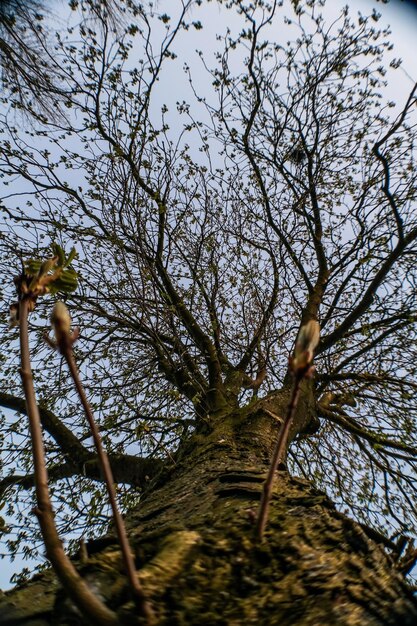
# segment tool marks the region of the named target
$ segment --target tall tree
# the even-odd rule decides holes
[[[136,553],[139,576],[161,624],[294,624],[415,624],[417,609],[404,577],[415,561],[411,537],[416,521],[416,364],[415,360],[417,219],[414,163],[416,85],[400,103],[391,101],[387,84],[398,66],[386,30],[378,30],[378,15],[350,17],[347,9],[327,24],[322,1],[205,3],[182,0],[166,5],[120,3],[117,27],[103,4],[73,4],[68,26],[50,33],[36,88],[20,74],[18,92],[12,87],[3,97],[0,169],[3,179],[1,244],[4,303],[14,301],[12,278],[30,256],[44,257],[52,242],[76,246],[80,289],[66,300],[80,333],[75,352],[102,430]],[[58,524],[70,537],[93,536],[80,569],[128,624],[133,620],[112,530],[101,540],[109,521],[98,462],[66,370],[42,339],[52,302],[39,302],[30,319],[36,384]],[[0,405],[15,412],[3,414],[1,498],[20,523],[17,535],[4,535],[10,552],[39,550],[36,521],[31,514],[33,476],[17,361],[17,339],[13,330],[3,333]],[[256,540],[254,521],[271,454],[291,396],[292,377],[287,363],[300,327],[312,320],[320,321],[321,339],[315,354],[315,377],[304,381],[290,434],[286,463],[279,466],[264,541]],[[38,618],[53,624],[64,623],[72,607],[46,594],[33,609],[33,584],[50,588],[50,573],[11,594],[19,609],[2,606],[3,620]],[[217,42],[192,60],[190,46],[206,45],[199,32],[213,32],[215,15]],[[48,109],[33,106],[44,99]]]

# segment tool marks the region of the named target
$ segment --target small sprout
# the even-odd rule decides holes
[[[126,571],[133,594],[138,606],[139,611],[146,619],[148,623],[153,622],[153,613],[137,576],[135,565],[122,516],[118,508],[115,482],[107,454],[103,446],[98,427],[95,421],[94,415],[81,381],[79,371],[73,353],[73,345],[79,335],[79,329],[71,330],[71,317],[65,304],[60,301],[56,301],[50,318],[55,334],[55,342],[45,335],[45,339],[54,349],[58,349],[65,359],[89,424],[107,489],[114,521],[120,544]]]
[[[49,275],[50,272],[54,270],[55,266],[57,265],[58,257],[54,257],[49,259],[48,259],[41,264],[38,274],[39,278],[43,278],[48,275]]]
[[[61,583],[81,613],[87,617],[89,623],[116,626],[120,623],[117,614],[105,605],[101,598],[93,593],[84,579],[80,576],[64,550],[55,523],[54,514],[48,486],[48,476],[40,415],[35,393],[29,345],[28,315],[34,308],[37,296],[47,292],[49,285],[57,274],[62,272],[63,265],[59,265],[58,255],[44,262],[29,262],[21,275],[16,278],[15,282],[19,297],[18,310],[20,337],[20,371],[26,403],[26,410],[29,420],[29,427],[32,443],[32,451],[34,463],[34,478],[36,498],[36,505],[33,510],[38,519],[47,555]],[[71,345],[74,336],[67,332],[70,327],[71,321],[64,305],[60,302],[54,316],[58,327],[62,337],[62,344]],[[18,308],[13,304],[13,309]]]
[[[303,325],[300,330],[297,338],[294,352],[294,356],[290,360],[290,366],[293,372],[300,374],[306,371],[312,365],[314,351],[319,342],[320,336],[320,327],[318,322],[314,320],[310,320],[307,324]]]
[[[49,345],[55,349],[58,349],[62,353],[73,345],[79,336],[79,330],[78,328],[71,332],[71,318],[68,310],[65,304],[61,301],[57,301],[54,306],[51,314],[50,319],[55,335],[55,341],[46,335],[45,339]]]
[[[29,259],[25,264],[23,273],[14,279],[19,297],[19,301],[25,299],[28,303],[28,312],[33,311],[38,297],[46,294],[69,293],[74,291],[77,287],[77,273],[70,266],[76,255],[74,247],[67,257],[63,249],[59,246],[55,244],[52,248],[54,256],[43,261],[38,259]]]
[[[72,268],[66,268],[62,269],[59,275],[49,287],[47,291],[53,295],[57,293],[70,293],[76,290],[77,286],[77,274]]]
[[[35,273],[38,263],[29,262],[26,267],[27,280],[22,282],[22,291],[30,297],[35,298],[50,291],[49,284],[58,278],[62,270],[62,268],[58,266],[58,257],[55,256],[40,263],[38,271]]]
[[[51,315],[50,320],[54,330],[57,342],[58,344],[62,338],[66,338],[70,336],[71,322],[71,318],[68,310],[65,304],[61,301],[57,301],[54,306]]]
[[[52,247],[54,254],[58,257],[58,261],[61,266],[64,266],[65,260],[65,255],[64,251],[62,247],[54,243]]]

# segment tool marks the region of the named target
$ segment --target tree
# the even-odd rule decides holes
[[[0,6],[0,55],[1,79],[3,87],[12,93],[16,106],[20,105],[24,108],[34,106],[39,110],[44,111],[50,116],[56,114],[53,109],[48,108],[45,92],[54,92],[56,101],[59,93],[55,88],[56,82],[60,75],[59,68],[48,66],[49,55],[44,22],[46,12],[42,2],[37,1],[29,2],[22,0],[4,0]]]
[[[387,31],[378,31],[378,15],[350,17],[347,9],[329,25],[322,16],[322,2],[181,2],[172,7],[120,3],[124,26],[115,26],[99,3],[93,15],[75,2],[69,28],[55,32],[54,47],[40,73],[57,77],[53,87],[41,81],[38,94],[21,81],[19,97],[5,93],[0,169],[7,188],[2,200],[3,300],[15,300],[11,278],[30,256],[47,257],[51,242],[76,246],[80,287],[66,302],[81,333],[75,350],[108,450],[135,551],[140,578],[162,624],[214,624],[415,624],[417,607],[404,577],[416,560],[411,536],[416,519],[415,366],[417,220],[415,214],[414,150],[416,85],[402,103],[390,102],[386,81],[400,65],[392,55]],[[50,480],[61,533],[91,537],[86,550],[70,545],[79,568],[127,623],[132,623],[132,612],[102,489],[100,470],[67,373],[42,339],[52,304],[45,299],[31,315],[35,379],[47,448]],[[9,550],[33,552],[39,537],[29,504],[32,500],[32,463],[26,444],[25,407],[16,365],[17,343],[13,330],[2,337],[2,406],[16,411],[17,419],[4,414],[2,498],[23,524],[17,537],[8,540]],[[254,537],[254,519],[278,430],[290,400],[292,381],[287,362],[301,325],[318,319],[322,336],[315,355],[316,376],[304,381],[291,431],[286,463],[279,466],[264,542]],[[3,603],[3,620],[33,619],[34,612],[46,623],[65,624],[72,607],[44,593],[34,611],[32,597],[52,584],[50,571],[10,595],[20,610]],[[188,40],[211,26],[210,10],[223,20],[215,59],[201,51],[199,66],[189,60],[184,69],[188,93],[176,72]],[[60,113],[59,118],[36,106],[40,97]]]

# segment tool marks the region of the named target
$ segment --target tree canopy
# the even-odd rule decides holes
[[[33,553],[35,521],[31,516],[32,468],[17,361],[17,335],[8,325],[6,310],[15,297],[12,278],[28,258],[48,256],[52,242],[76,249],[80,288],[66,302],[81,333],[75,350],[110,456],[124,506],[131,506],[163,463],[175,463],[175,451],[195,430],[209,428],[211,415],[253,401],[288,384],[288,360],[301,324],[319,320],[322,338],[316,352],[314,385],[318,423],[292,443],[289,458],[290,469],[325,489],[341,510],[388,535],[412,533],[416,522],[416,284],[417,228],[415,169],[416,84],[395,103],[387,87],[400,64],[375,11],[369,17],[345,10],[328,20],[324,1],[219,2],[99,3],[72,1],[68,21],[37,20],[35,30],[42,63],[19,75],[6,73],[1,113],[0,170],[2,179],[1,220],[2,323],[0,405],[5,408],[1,429],[2,463],[1,498],[19,522],[3,539],[10,553]],[[47,442],[48,463],[60,528],[73,537],[84,531],[96,535],[109,521],[90,436],[66,372],[43,339],[53,302],[45,299],[31,316],[35,380]],[[34,89],[32,70],[40,74]]]

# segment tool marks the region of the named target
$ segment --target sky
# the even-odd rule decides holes
[[[409,0],[392,0],[387,4],[383,4],[374,0],[363,0],[359,3],[355,2],[346,2],[352,7],[356,4],[361,7],[364,12],[368,6],[372,9],[374,6],[381,14],[384,22],[391,25],[393,34],[392,40],[395,45],[395,50],[396,56],[400,56],[404,62],[404,68],[414,80],[417,80],[417,67],[416,63],[417,55],[417,1]]]
[[[373,0],[328,0],[330,15],[336,15],[345,4],[349,5],[352,11],[371,12],[375,7],[382,15],[380,26],[390,25],[392,32],[391,39],[395,47],[392,55],[403,59],[402,71],[396,73],[395,82],[390,85],[389,89],[394,94],[411,92],[413,80],[417,81],[417,30],[417,2],[392,0],[387,4]],[[4,590],[11,587],[9,581],[11,576],[29,564],[18,557],[13,563],[9,563],[7,559],[0,561],[0,589]],[[217,23],[212,24],[205,22],[205,29],[193,35],[195,39],[190,45],[190,51],[196,47],[205,47],[207,37],[218,27]],[[171,86],[168,81],[163,89],[169,89],[176,84],[176,79],[173,75]],[[61,6],[65,6],[63,2]]]

